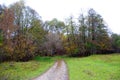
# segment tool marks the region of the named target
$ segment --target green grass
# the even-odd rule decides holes
[[[48,69],[51,65],[52,67],[53,62],[51,61],[46,61],[32,60],[33,61],[25,62],[5,62],[1,64],[0,65],[0,80],[28,80],[33,78],[34,77],[38,76]]]
[[[83,58],[74,58],[67,60],[66,61],[68,65],[69,71],[70,80],[120,80],[120,54],[112,54],[110,55],[95,55]]]
[[[38,76],[44,72],[51,66],[52,66],[55,61],[59,59],[64,59],[66,61],[68,68],[69,72],[69,76],[70,80],[120,80],[120,54],[111,54],[109,55],[93,55],[88,57],[78,58],[71,58],[63,56],[51,57],[41,57],[37,56],[34,60],[27,62],[5,62],[0,64],[0,80],[2,79],[11,80],[28,80]]]

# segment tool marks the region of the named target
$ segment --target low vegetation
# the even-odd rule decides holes
[[[70,80],[120,80],[120,54],[111,54],[107,55],[94,55],[87,57],[80,57],[76,58],[64,56],[48,57],[40,57],[38,56],[34,58],[34,60],[26,62],[5,62],[0,64],[0,80],[28,80],[38,76],[44,72],[51,66],[52,66],[55,61],[59,59],[64,59],[66,62],[68,66]]]
[[[53,63],[48,61],[46,62],[44,62],[40,61],[42,62],[34,61],[30,61],[28,62],[7,62],[0,64],[0,80],[27,80],[31,79],[36,76],[39,76],[41,74],[50,67]]]
[[[67,62],[69,70],[70,80],[120,80],[120,74],[119,76],[120,72],[120,54],[113,54],[111,55],[95,55],[83,58],[77,58],[69,59]]]

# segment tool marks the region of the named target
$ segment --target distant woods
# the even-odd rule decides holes
[[[85,14],[83,13],[80,14],[77,19],[72,16],[71,16],[64,21],[60,21],[56,19],[56,18],[50,21],[47,21],[43,22],[41,18],[37,12],[35,10],[24,4],[24,1],[19,1],[17,2],[12,4],[8,7],[4,6],[5,5],[0,5],[0,61],[9,60],[22,61],[26,61],[31,59],[35,56],[37,55],[46,56],[63,55],[76,56],[87,56],[93,54],[97,54],[101,53],[104,54],[116,52],[120,52],[120,35],[116,34],[110,34],[108,27],[101,15],[99,14],[93,9],[92,8],[88,10],[87,15],[83,15]]]

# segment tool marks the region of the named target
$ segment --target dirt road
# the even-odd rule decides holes
[[[63,60],[60,60],[58,61],[47,71],[42,75],[32,80],[69,80],[68,76],[68,72],[66,64]]]

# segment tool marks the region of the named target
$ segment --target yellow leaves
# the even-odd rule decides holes
[[[0,14],[0,21],[3,19],[4,15],[5,14]]]
[[[70,53],[76,50],[74,49],[77,49],[77,46],[75,44],[71,44],[69,45],[68,45],[64,47],[67,53]]]
[[[9,53],[7,55],[11,57],[13,56],[13,52],[14,50],[10,45],[6,45],[2,48],[7,52],[5,53]]]
[[[36,47],[33,43],[31,39],[29,39],[23,35],[17,35],[12,42],[12,40],[6,40],[6,43],[3,43],[3,49],[7,55],[5,56],[10,56],[8,57],[12,59],[13,60],[17,60],[15,61],[22,60],[23,60],[27,58],[29,59],[31,57],[35,55],[33,53],[36,48]]]
[[[4,45],[2,44],[4,43],[0,43],[0,46]]]
[[[102,42],[99,42],[99,46],[101,50],[103,50],[107,49],[107,47],[106,43]]]

